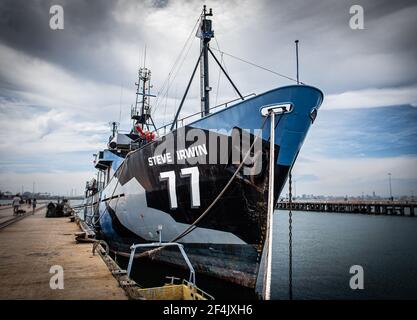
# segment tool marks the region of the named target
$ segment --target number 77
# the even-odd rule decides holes
[[[198,208],[200,205],[200,199],[199,176],[199,172],[198,167],[191,167],[187,168],[182,168],[180,174],[181,178],[190,177],[191,179],[191,208]],[[165,172],[161,172],[159,177],[161,181],[168,181],[168,189],[170,201],[170,208],[175,209],[178,207],[176,189],[176,177],[174,171],[169,171]]]

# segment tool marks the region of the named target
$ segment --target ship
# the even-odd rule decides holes
[[[87,223],[94,227],[98,238],[106,242],[113,254],[129,257],[131,245],[161,242],[176,242],[183,246],[196,272],[249,288],[255,288],[258,276],[267,233],[268,187],[270,183],[274,185],[273,200],[276,204],[311,126],[314,122],[323,99],[323,93],[317,88],[299,82],[257,94],[246,96],[242,95],[210,47],[210,41],[214,36],[211,19],[213,12],[204,6],[199,19],[197,36],[201,44],[198,59],[173,121],[161,127],[156,127],[151,110],[151,71],[144,66],[139,68],[136,86],[136,102],[131,109],[132,129],[124,133],[119,130],[115,121],[106,148],[95,155],[94,165],[97,170],[97,176],[86,184],[84,217]],[[217,63],[239,96],[238,100],[210,108],[209,63],[210,57]],[[185,266],[183,258],[176,248],[162,247],[157,249],[137,248],[135,257],[144,257],[164,264],[181,267]],[[189,88],[198,67],[200,66],[201,104],[195,114],[180,118],[181,109],[186,99]],[[274,157],[274,181],[269,181],[269,157]],[[269,155],[271,125],[274,125],[274,153]],[[268,112],[273,109],[276,114],[274,124],[268,120]]]

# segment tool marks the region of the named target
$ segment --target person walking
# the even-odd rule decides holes
[[[19,207],[20,205],[21,199],[19,195],[20,194],[15,194],[17,195],[13,198],[12,202],[13,210],[13,214],[16,215],[18,214]]]
[[[37,201],[34,197],[32,204],[33,211],[32,214],[34,214],[36,209]]]

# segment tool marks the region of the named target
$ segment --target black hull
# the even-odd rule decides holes
[[[213,202],[235,173],[248,150],[233,139],[234,135],[250,132],[250,144],[255,140],[254,130],[259,130],[263,119],[260,113],[260,107],[274,103],[291,101],[295,110],[278,118],[275,124],[276,139],[275,152],[274,200],[277,201],[288,176],[289,170],[296,158],[312,121],[311,114],[321,104],[322,95],[319,90],[306,86],[291,86],[275,90],[209,116],[189,126],[185,126],[130,153],[122,162],[108,184],[101,192],[95,207],[97,233],[109,244],[111,249],[126,256],[132,244],[158,242],[157,229],[162,226],[162,242],[176,241],[184,245],[185,250],[197,272],[205,274],[250,288],[255,288],[266,234],[269,162],[269,122],[262,130],[260,147],[250,152],[251,163],[243,165],[222,197],[198,223],[193,231],[177,239],[182,232],[195,223]],[[198,139],[187,140],[189,133],[197,127],[204,137],[206,152],[182,160],[177,152],[197,145],[202,146]],[[165,248],[152,255],[152,259],[178,266],[185,266],[183,259],[175,249]],[[198,201],[194,199],[192,178],[182,174],[192,167],[198,175]],[[170,153],[172,161],[162,161],[157,163],[153,156]],[[228,140],[226,149],[217,148],[215,141]],[[174,181],[173,188],[169,181],[160,177],[168,172],[172,174],[169,179]],[[239,162],[233,156],[235,149],[239,149]],[[219,128],[228,133],[217,133]],[[213,153],[218,161],[212,162]]]
[[[214,242],[190,243],[179,238],[178,242],[182,243],[196,271],[247,287],[254,288],[255,286],[264,243],[266,228],[268,177],[268,161],[263,161],[259,174],[251,176],[243,175],[243,167],[228,189],[226,195],[220,199],[207,215],[198,223],[198,227],[210,230],[218,230],[228,234],[232,234],[241,239],[242,243],[219,243]],[[197,208],[192,208],[188,183],[178,183],[177,187],[178,203],[178,209],[169,209],[169,194],[166,183],[162,185],[158,178],[160,172],[171,170],[179,173],[182,168],[189,167],[189,164],[168,164],[151,168],[145,168],[147,159],[154,154],[159,143],[154,143],[139,150],[126,159],[125,169],[118,171],[116,175],[120,184],[124,185],[134,177],[145,189],[147,206],[165,212],[169,212],[171,217],[177,222],[189,225],[195,221],[214,200],[231,178],[237,169],[239,165],[225,164],[199,164],[200,180],[201,206]],[[130,245],[134,243],[142,243],[153,242],[138,235],[123,224],[111,204],[104,201],[110,218],[113,232],[102,232],[101,236],[110,246],[113,251],[121,253],[130,253]],[[186,266],[182,257],[176,249],[166,248],[151,257],[157,261],[178,266]],[[283,185],[289,168],[285,166],[276,165],[275,189],[277,198]],[[267,141],[262,142],[262,159],[269,159],[269,145]],[[185,127],[176,132],[176,140],[192,128]],[[276,146],[276,160],[279,153],[279,146]],[[256,138],[251,135],[251,143]],[[172,241],[166,237],[163,241]]]

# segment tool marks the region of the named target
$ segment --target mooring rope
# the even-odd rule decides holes
[[[228,182],[222,190],[213,201],[199,217],[188,227],[181,233],[169,242],[175,242],[187,235],[197,228],[196,224],[203,219],[218,201],[223,195],[227,190],[241,169],[246,160],[254,146],[256,142],[260,137],[260,136],[263,131],[266,121],[269,117],[269,115],[264,118],[261,128],[243,159]],[[159,248],[152,249],[136,255],[135,254],[135,258],[139,258],[144,256],[148,256],[159,251],[165,247],[157,247]]]

